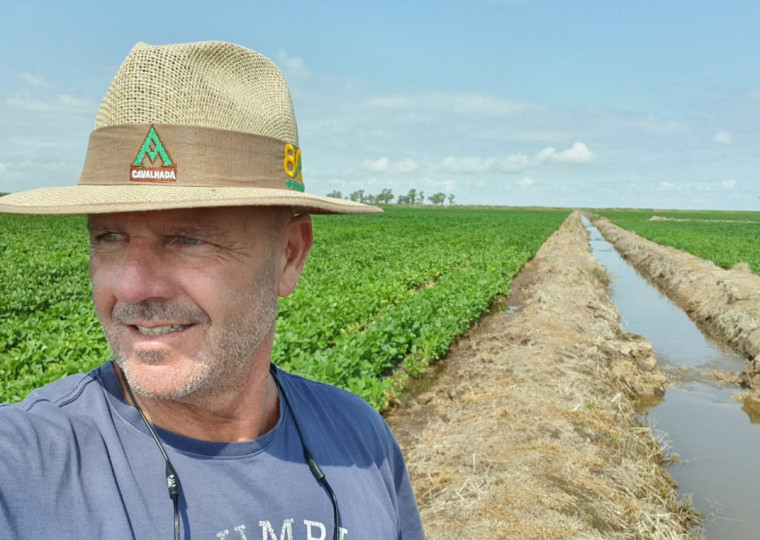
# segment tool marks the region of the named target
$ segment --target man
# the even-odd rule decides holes
[[[310,213],[369,213],[377,208],[304,193],[295,116],[286,83],[274,64],[256,52],[229,43],[210,42],[162,46],[136,45],[119,70],[101,105],[78,186],[25,191],[0,198],[0,212],[88,215],[91,254],[90,265],[94,306],[115,358],[91,372],[67,378],[32,392],[24,402],[0,409],[0,538],[181,538],[289,540],[423,538],[419,515],[400,450],[384,421],[360,399],[344,391],[287,374],[270,365],[278,297],[294,290],[313,240]]]

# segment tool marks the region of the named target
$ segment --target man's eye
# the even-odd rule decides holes
[[[118,233],[112,232],[108,233],[105,233],[98,236],[97,238],[100,242],[109,243],[116,242],[119,238],[119,237]]]
[[[198,245],[202,242],[198,238],[183,236],[184,237],[180,237],[180,242],[184,245]]]

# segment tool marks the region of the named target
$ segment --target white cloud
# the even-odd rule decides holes
[[[535,157],[539,162],[546,161],[555,158],[557,154],[555,148],[551,147],[547,147],[538,152]]]
[[[70,148],[72,147],[72,141],[63,137],[55,139],[27,136],[12,136],[5,139],[9,144],[19,148],[28,148],[36,151],[42,149],[50,149],[54,150]]]
[[[447,156],[441,164],[441,168],[445,172],[456,174],[467,174],[472,173],[476,174],[486,172],[491,168],[496,161],[494,158],[462,157]]]
[[[732,179],[727,179],[729,180],[723,180],[721,183],[722,187],[727,190],[731,190],[735,188],[737,185],[737,181]]]
[[[385,171],[387,170],[390,162],[389,158],[383,157],[373,161],[371,160],[365,160],[362,165],[362,169],[375,172]]]
[[[370,105],[377,108],[420,110],[421,109],[451,111],[461,114],[470,115],[488,115],[499,116],[510,115],[525,111],[529,107],[526,103],[508,100],[494,96],[470,93],[464,94],[433,93],[424,94],[394,95],[376,97],[370,100]]]
[[[390,174],[405,174],[414,172],[419,168],[415,161],[409,158],[393,162],[387,157],[382,157],[376,160],[365,160],[362,164],[362,169],[373,172],[378,172]]]
[[[310,73],[301,57],[291,57],[284,51],[279,51],[277,54],[277,66],[286,74],[287,78],[309,78]]]
[[[0,175],[0,192],[12,192],[30,188],[30,178],[36,183],[33,187],[38,187],[75,184],[81,170],[81,162],[63,161],[59,159],[31,160],[11,161],[4,163]]]
[[[595,156],[584,143],[576,142],[571,148],[563,151],[558,154],[556,159],[561,162],[570,163],[589,163],[595,160]]]
[[[553,161],[565,163],[582,164],[594,162],[595,156],[584,143],[575,142],[572,147],[558,153],[555,148],[551,147],[544,148],[536,154],[535,159],[539,162]]]
[[[659,183],[664,189],[669,191],[675,189],[675,185],[673,183],[665,181],[663,181]]]
[[[441,190],[441,188],[448,192],[454,191],[457,185],[456,181],[450,179],[446,179],[441,181],[426,176],[423,179],[423,185],[426,192],[429,191]]]
[[[0,176],[4,175],[4,174],[8,168],[9,167],[8,164],[7,164],[0,162]]]
[[[513,154],[504,159],[498,160],[497,165],[499,171],[509,173],[516,173],[524,170],[531,165],[529,158],[523,154]]]
[[[716,144],[727,145],[732,144],[732,137],[729,132],[721,131],[715,135],[713,140]]]
[[[440,165],[443,172],[457,174],[480,174],[490,172],[512,174],[520,172],[531,166],[531,162],[529,158],[522,154],[516,154],[503,158],[457,157],[450,156],[445,158]]]
[[[407,173],[415,172],[418,168],[418,166],[412,159],[408,158],[395,163],[392,167],[392,172]]]
[[[369,102],[371,106],[379,108],[402,109],[412,109],[415,105],[415,100],[413,96],[397,95],[392,96],[385,96],[372,98]]]
[[[38,99],[20,98],[9,98],[5,100],[5,104],[10,108],[30,112],[49,112],[53,110],[52,104]]]
[[[46,100],[26,97],[15,97],[6,99],[5,103],[9,108],[28,112],[43,113],[94,114],[96,109],[96,105],[84,99],[79,98],[66,94],[61,94]]]
[[[526,187],[534,184],[534,180],[529,177],[525,177],[523,178],[517,182],[519,184],[518,185]]]
[[[576,142],[571,148],[558,152],[554,147],[547,147],[538,152],[532,159],[523,154],[513,154],[505,158],[460,157],[448,156],[442,162],[440,168],[444,173],[463,174],[477,174],[490,173],[517,174],[527,169],[551,162],[578,164],[586,164],[595,161],[595,155],[584,143]]]
[[[16,76],[24,83],[29,86],[36,87],[42,87],[50,85],[44,78],[35,74],[28,72],[21,72]]]
[[[662,121],[650,118],[649,118],[635,120],[629,124],[637,130],[656,135],[668,135],[685,133],[691,131],[688,126],[678,122],[672,121]]]

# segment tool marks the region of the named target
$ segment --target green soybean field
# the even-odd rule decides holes
[[[443,357],[454,340],[490,309],[496,298],[509,293],[512,278],[570,213],[565,210],[541,210],[389,207],[384,214],[364,216],[314,216],[315,244],[295,293],[280,302],[272,361],[287,370],[349,389],[367,399],[375,408],[382,409],[407,376],[417,375],[434,359]],[[1,215],[0,226],[0,403],[22,400],[32,389],[69,374],[88,370],[111,358],[92,306],[88,270],[88,250],[84,216],[25,216]]]
[[[760,250],[757,245],[760,238],[760,212],[699,211],[615,210],[598,212],[620,226],[655,242],[673,247],[711,261],[723,268],[730,268],[740,263],[747,263],[754,273],[760,274]]]

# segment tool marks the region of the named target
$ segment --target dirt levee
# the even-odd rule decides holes
[[[548,241],[514,281],[510,304],[518,306],[516,313],[503,312],[488,317],[455,345],[434,385],[386,415],[404,449],[428,538],[516,538],[533,539],[604,538],[689,538],[689,522],[694,517],[675,495],[673,482],[660,465],[664,457],[650,430],[637,422],[631,395],[662,394],[665,379],[656,366],[650,343],[638,336],[622,333],[618,314],[607,295],[607,276],[590,253],[587,234],[575,212]]]
[[[743,385],[752,389],[755,396],[760,395],[760,289],[760,277],[742,268],[725,270],[710,262],[679,250],[652,242],[619,227],[604,218],[595,219],[595,224],[605,238],[615,246],[618,252],[684,310],[707,333],[719,340],[727,343],[750,360],[740,378]]]

